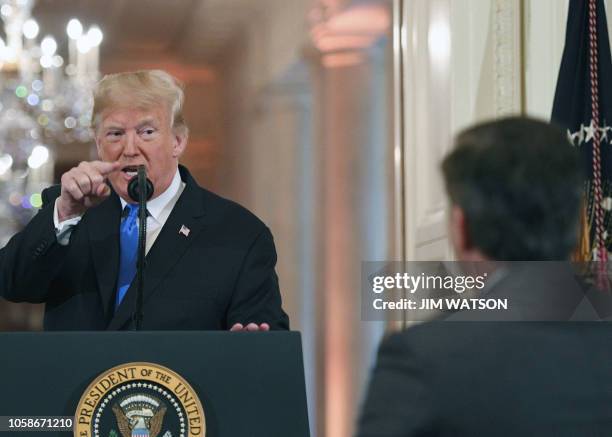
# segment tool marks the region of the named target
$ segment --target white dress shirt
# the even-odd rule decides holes
[[[185,183],[181,180],[178,168],[170,185],[163,193],[147,202],[147,210],[149,213],[147,219],[147,231],[146,254],[153,245],[163,226],[166,222],[172,210],[177,202],[185,187]],[[70,236],[73,228],[80,222],[81,216],[75,217],[59,222],[57,204],[58,198],[55,203],[53,219],[58,243],[62,245],[68,245]],[[121,205],[123,210],[127,203],[123,198],[120,198]]]

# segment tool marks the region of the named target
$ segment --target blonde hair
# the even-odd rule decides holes
[[[101,115],[106,109],[116,107],[120,108],[133,107],[140,109],[148,109],[161,103],[165,103],[171,114],[171,126],[177,134],[188,135],[188,128],[183,116],[184,91],[182,83],[170,74],[162,70],[139,70],[130,72],[125,72],[106,75],[99,81],[93,91],[94,103],[92,117],[93,126],[97,130]]]

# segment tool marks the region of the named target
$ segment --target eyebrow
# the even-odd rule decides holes
[[[109,126],[105,126],[102,128],[106,131],[111,130],[121,130],[126,129],[123,127],[114,125],[110,125]]]
[[[140,129],[145,126],[150,125],[156,127],[156,124],[154,119],[153,118],[150,118],[146,119],[137,124],[135,128],[136,130]]]
[[[145,126],[151,125],[155,127],[157,127],[157,126],[154,119],[152,118],[148,118],[143,120],[135,126],[135,129],[138,130]],[[127,129],[123,126],[122,126],[111,124],[111,125],[103,127],[104,130],[123,130]]]

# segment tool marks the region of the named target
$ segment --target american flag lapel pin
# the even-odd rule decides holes
[[[179,231],[179,234],[184,235],[186,237],[188,237],[190,232],[190,229],[184,225],[181,225],[181,227]]]

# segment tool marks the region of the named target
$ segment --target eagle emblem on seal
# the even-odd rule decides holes
[[[122,437],[157,437],[162,428],[164,416],[166,412],[167,408],[163,402],[152,396],[141,394],[136,394],[127,397],[111,406],[116,418],[118,427]]]

